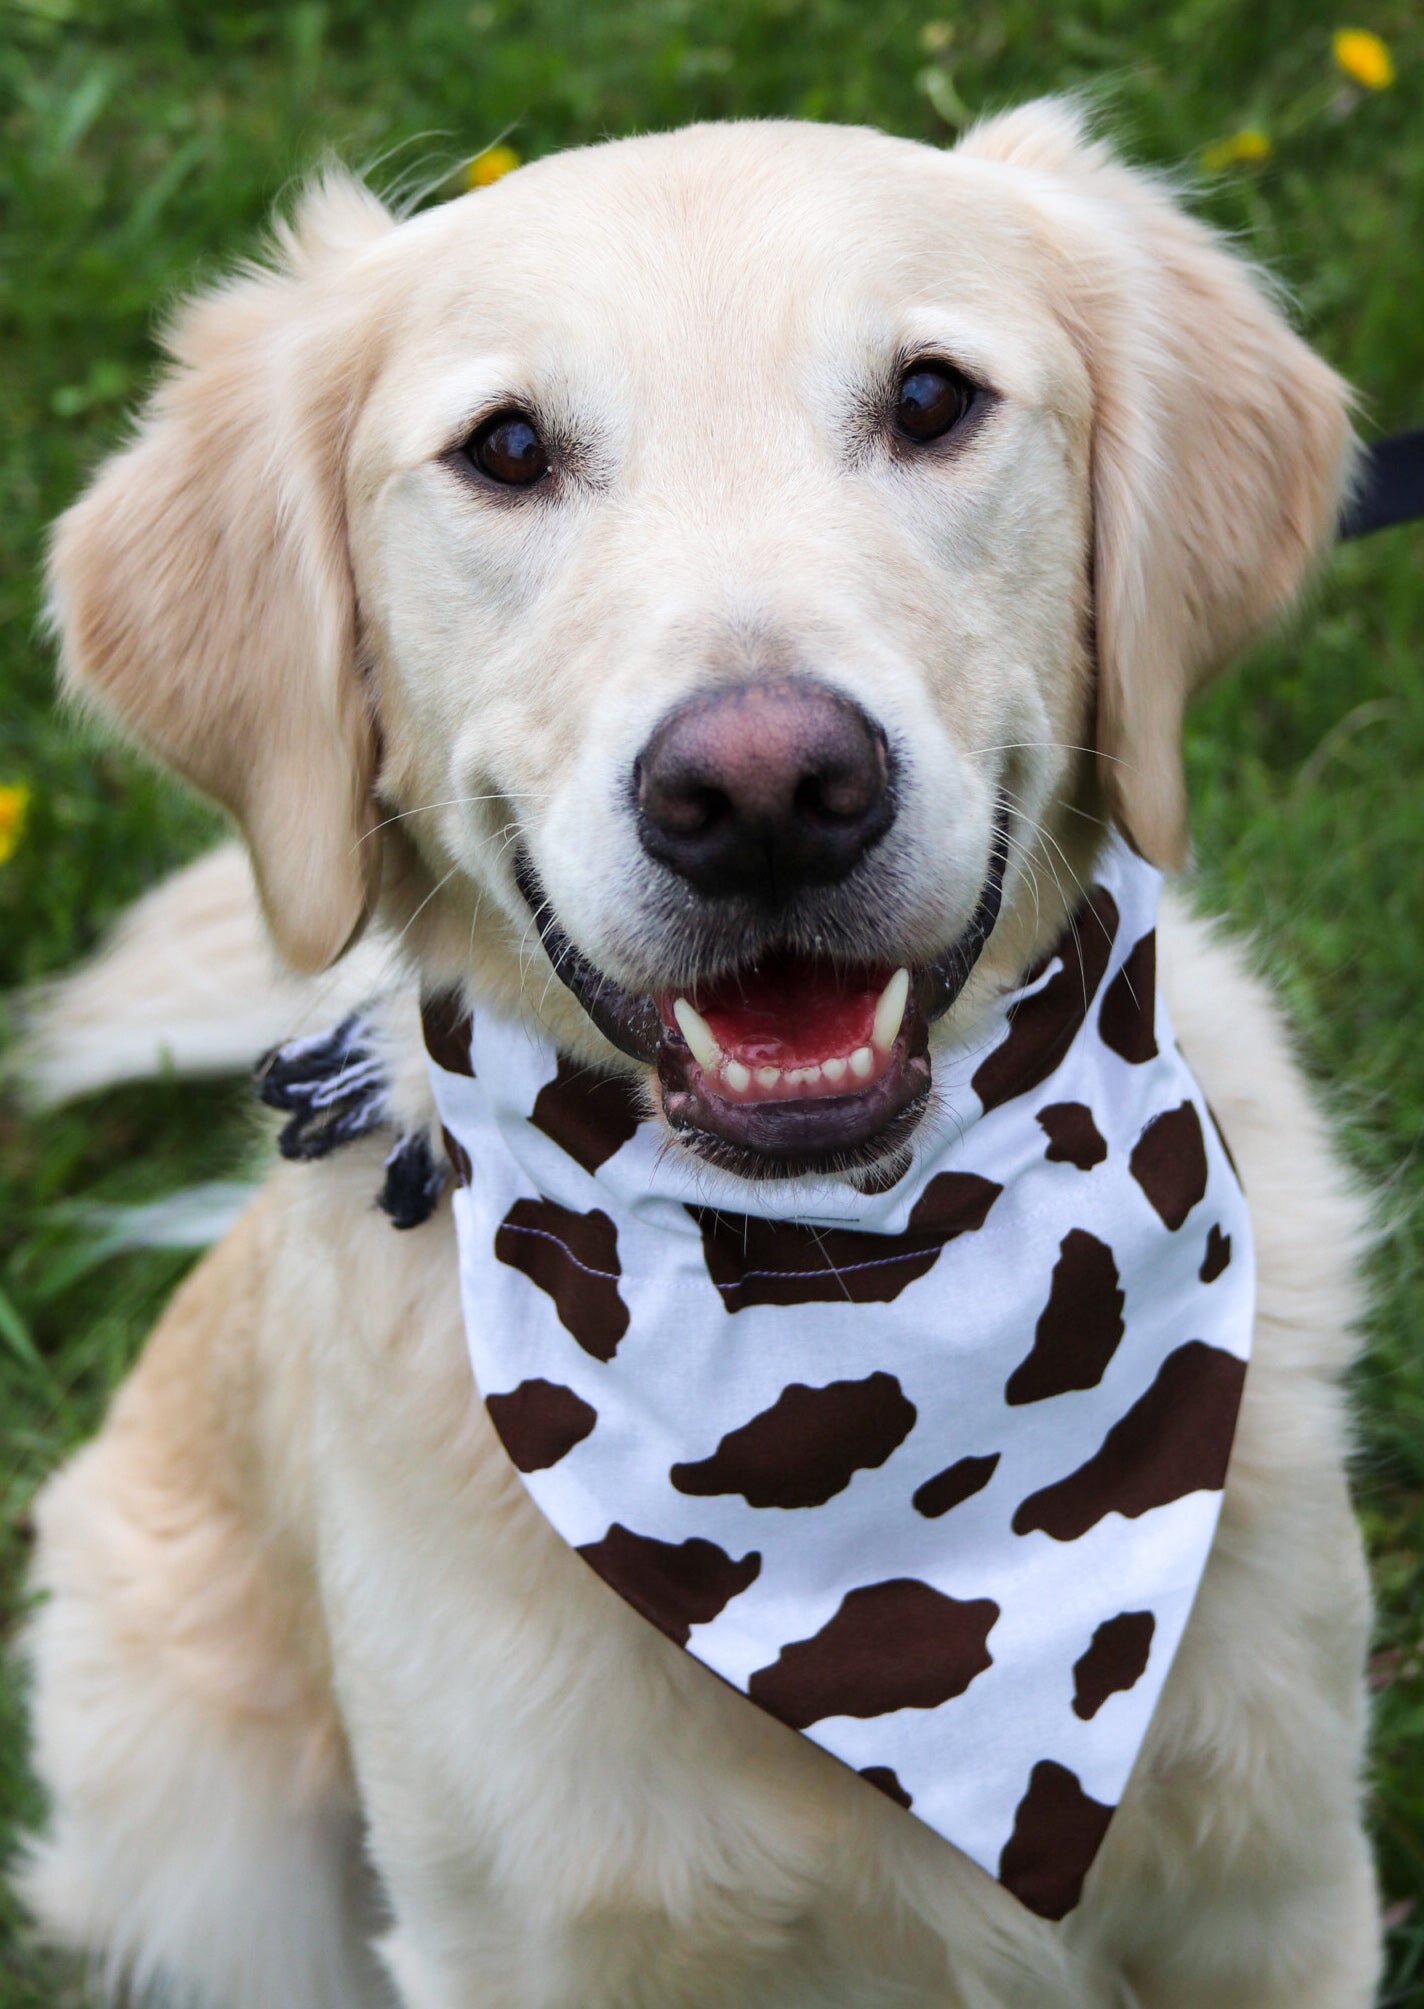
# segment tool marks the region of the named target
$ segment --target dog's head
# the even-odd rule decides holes
[[[707,127],[559,156],[401,224],[347,179],[314,188],[283,235],[279,263],[201,296],[176,321],[172,368],[137,431],[57,528],[51,578],[69,678],[240,820],[277,943],[306,968],[337,958],[379,901],[431,980],[543,1016],[566,1047],[650,1069],[666,1121],[694,1149],[750,1172],[883,1164],[912,1129],[929,1091],[932,1025],[1019,974],[1060,928],[1109,819],[1159,865],[1185,856],[1181,721],[1189,694],[1288,601],[1332,528],[1350,446],[1344,386],[1290,331],[1250,272],[1150,179],[1122,168],[1050,104],[984,125],[950,154],[866,132],[784,124]]]

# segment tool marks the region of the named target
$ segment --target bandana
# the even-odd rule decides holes
[[[833,1178],[763,1186],[704,1166],[673,1150],[619,1080],[575,1067],[526,1027],[436,999],[424,1011],[432,1079],[452,1166],[463,1306],[474,1375],[496,1430],[536,1505],[566,1542],[636,1610],[761,1707],[827,1749],[975,1860],[1040,1916],[1071,1911],[1124,1787],[1182,1633],[1213,1537],[1249,1352],[1255,1283],[1248,1213],[1227,1149],[1174,1040],[1154,974],[1158,874],[1116,846],[1057,950],[998,1007],[986,1039],[936,1060],[937,1101],[916,1132],[911,1166],[891,1190],[868,1196]]]

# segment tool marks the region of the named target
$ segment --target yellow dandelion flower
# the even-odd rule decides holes
[[[16,849],[22,836],[31,797],[29,788],[23,783],[0,785],[0,865],[8,860]]]
[[[487,187],[520,165],[520,157],[514,149],[504,144],[498,144],[485,150],[473,159],[466,168],[465,177],[467,187],[472,190]]]
[[[1272,152],[1272,144],[1268,135],[1260,128],[1245,128],[1206,147],[1201,154],[1201,164],[1208,173],[1220,173],[1237,164],[1259,164],[1269,158]]]
[[[1394,64],[1386,44],[1371,31],[1353,28],[1343,28],[1336,31],[1333,38],[1333,53],[1338,67],[1355,82],[1369,89],[1377,90],[1387,88],[1395,79]]]

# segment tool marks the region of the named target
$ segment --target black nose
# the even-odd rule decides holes
[[[663,721],[644,748],[636,767],[640,839],[646,851],[704,893],[782,898],[801,886],[829,884],[844,877],[892,824],[895,812],[885,735],[853,701],[810,680],[787,678],[726,687],[688,701]]]

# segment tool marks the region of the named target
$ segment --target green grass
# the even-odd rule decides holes
[[[212,834],[212,817],[124,755],[98,746],[52,712],[49,657],[35,630],[42,527],[73,495],[152,373],[154,314],[194,278],[253,246],[266,209],[292,177],[332,146],[388,186],[434,191],[468,154],[505,133],[524,156],[641,127],[759,113],[873,123],[941,144],[954,136],[947,118],[1065,87],[1092,91],[1110,128],[1138,158],[1176,165],[1248,125],[1272,135],[1271,158],[1204,181],[1202,206],[1286,278],[1309,336],[1363,390],[1368,427],[1424,422],[1424,32],[1412,0],[1364,0],[1364,21],[1391,44],[1399,81],[1377,95],[1351,90],[1331,65],[1332,11],[1316,0],[977,0],[972,8],[882,0],[524,0],[251,6],[189,0],[0,0],[0,783],[28,783],[33,803],[20,846],[0,870],[0,988],[61,967],[86,948],[109,915]],[[1368,1361],[1359,1378],[1362,1447],[1356,1477],[1381,1599],[1372,1805],[1394,1925],[1387,1999],[1424,2002],[1424,1184],[1419,995],[1424,982],[1420,785],[1424,772],[1424,529],[1398,530],[1341,553],[1292,636],[1259,651],[1199,708],[1189,748],[1205,896],[1251,923],[1386,1222]],[[183,1265],[178,1259],[124,1257],[95,1268],[56,1209],[74,1196],[139,1198],[230,1169],[251,1147],[243,1091],[163,1088],[110,1095],[38,1122],[0,1108],[0,1622],[14,1628],[29,1495],[44,1472],[87,1433]],[[0,1898],[0,2009],[32,2009],[74,1999],[74,1980],[26,1945],[10,1901]],[[0,1685],[0,1844],[36,1807],[24,1770],[20,1695]]]

